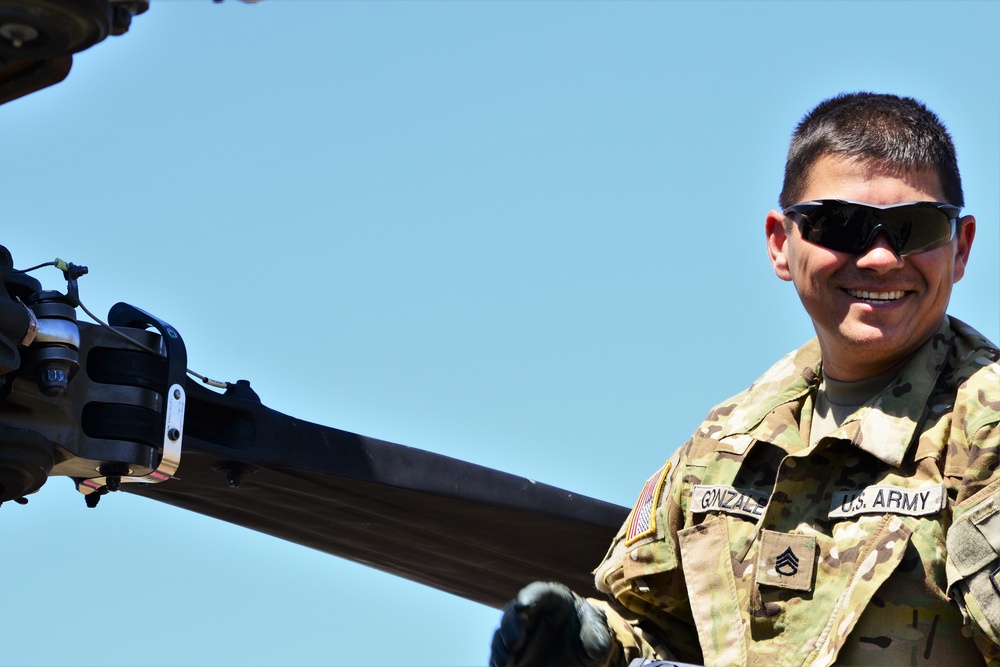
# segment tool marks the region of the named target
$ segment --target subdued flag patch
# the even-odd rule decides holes
[[[663,467],[646,482],[631,515],[624,545],[628,546],[645,537],[655,534],[656,530],[656,515],[655,510],[658,504],[660,494],[664,486],[671,468],[671,462],[667,462]]]

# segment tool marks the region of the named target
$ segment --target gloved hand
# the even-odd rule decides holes
[[[493,637],[489,667],[613,667],[625,663],[623,654],[615,655],[617,644],[612,638],[604,614],[561,583],[535,582],[522,589],[516,598],[505,607],[499,627]]]

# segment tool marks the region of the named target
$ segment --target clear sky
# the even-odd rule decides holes
[[[91,267],[80,286],[85,305],[103,315],[117,300],[131,303],[173,324],[185,338],[191,368],[218,379],[248,378],[267,406],[307,420],[468,460],[628,506],[645,480],[687,437],[711,406],[738,391],[813,333],[791,286],[775,278],[766,259],[762,221],[777,199],[788,136],[804,111],[836,92],[864,89],[916,96],[938,112],[955,136],[968,207],[980,223],[968,273],[956,289],[950,312],[1000,340],[1000,45],[1000,2],[392,2],[155,0],[129,31],[78,55],[66,82],[0,107],[0,237],[21,269],[57,257]],[[460,666],[485,664],[498,611],[330,556],[131,495],[111,495],[90,511],[69,480],[54,478],[24,506],[0,507],[5,606],[0,665],[209,665]],[[60,273],[36,273],[48,289],[65,289]]]

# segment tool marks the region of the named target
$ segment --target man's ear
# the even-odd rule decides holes
[[[778,278],[787,281],[792,281],[792,276],[789,268],[788,251],[788,237],[784,226],[785,218],[783,214],[776,210],[771,210],[767,215],[765,225],[768,255],[774,271]]]
[[[976,222],[974,216],[969,215],[960,219],[959,227],[957,232],[958,242],[956,248],[956,254],[953,272],[953,283],[957,283],[963,276],[968,262],[972,244],[975,236],[976,226]]]

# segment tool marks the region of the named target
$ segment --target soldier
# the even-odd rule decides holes
[[[975,234],[975,218],[961,215],[963,193],[952,140],[936,115],[912,98],[858,92],[827,99],[805,116],[792,135],[779,209],[768,212],[765,223],[768,255],[777,277],[792,282],[815,327],[816,338],[778,362],[746,391],[714,408],[692,437],[649,481],[596,573],[596,586],[608,599],[584,599],[557,583],[531,583],[506,609],[492,643],[491,667],[523,667],[539,665],[620,666],[642,656],[711,665],[949,665],[1000,664],[1000,351],[977,331],[946,313],[952,287],[963,276]]]

